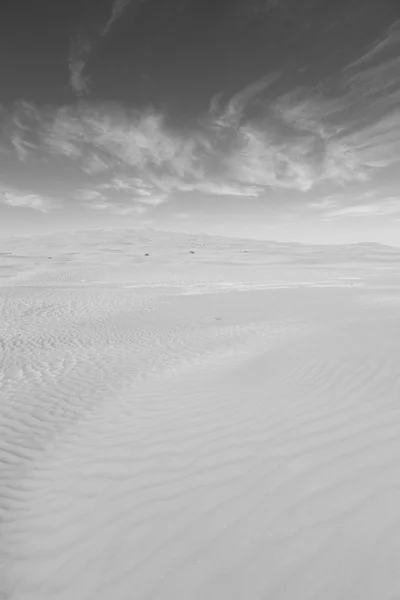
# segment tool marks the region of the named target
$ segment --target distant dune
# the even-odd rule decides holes
[[[400,249],[372,244],[337,246],[311,246],[123,229],[77,231],[60,235],[0,238],[0,598],[15,600],[320,600],[394,600],[400,597],[399,553],[400,549]]]

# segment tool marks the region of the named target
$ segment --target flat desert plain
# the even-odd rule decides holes
[[[66,232],[32,237],[12,237],[0,239],[0,599],[22,600],[400,600],[400,249],[372,244],[337,246],[308,246],[146,230],[110,229]]]

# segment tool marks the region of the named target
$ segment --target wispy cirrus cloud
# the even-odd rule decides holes
[[[371,46],[366,52],[348,65],[347,70],[353,70],[366,65],[369,69],[371,61],[387,49],[391,49],[400,43],[400,21],[395,21]]]
[[[27,161],[32,154],[65,162],[95,181],[90,188],[103,196],[86,196],[85,201],[121,204],[156,206],[179,194],[198,193],[211,196],[233,196],[247,198],[268,198],[270,190],[295,191],[302,194],[328,186],[341,190],[350,185],[364,185],[385,169],[400,162],[400,24],[396,24],[386,35],[343,71],[338,94],[328,93],[324,83],[315,88],[282,89],[282,79],[277,72],[264,77],[225,99],[221,93],[211,99],[207,113],[184,127],[172,126],[167,115],[153,110],[135,110],[115,104],[80,102],[59,108],[42,108],[21,101],[7,118],[6,137],[9,148],[13,148],[20,160]],[[114,3],[109,28],[129,5]],[[90,55],[90,44],[84,52]]]
[[[148,0],[112,0],[110,15],[105,25],[100,25],[96,28],[91,27],[91,31],[80,33],[71,39],[70,49],[68,57],[69,81],[71,87],[77,96],[83,96],[88,94],[90,90],[91,78],[88,72],[88,65],[91,57],[95,55],[103,39],[109,35],[113,25],[128,9],[132,5],[139,9],[141,4]]]
[[[249,108],[252,102],[258,99],[260,94],[277,82],[280,76],[279,73],[273,73],[253,82],[237,93],[226,103],[225,107],[221,106],[222,94],[218,94],[211,99],[209,110],[210,115],[213,117],[212,126],[221,128],[238,126],[245,113]]]
[[[99,191],[92,189],[79,189],[74,191],[73,196],[75,199],[85,201],[91,201],[95,200],[97,201],[101,200],[105,198],[103,194],[102,195]]]
[[[145,181],[139,177],[129,177],[119,176],[106,183],[98,185],[99,189],[104,190],[103,193],[106,195],[115,192],[118,194],[120,199],[131,201],[137,205],[158,206],[163,203],[168,199],[168,195],[161,187]]]
[[[310,202],[307,206],[309,210],[318,212],[320,218],[326,221],[343,218],[372,217],[386,216],[400,214],[400,195],[395,195],[388,193],[391,188],[390,184],[376,188],[350,192],[345,190],[322,199],[317,202]]]
[[[14,147],[18,157],[21,162],[24,162],[28,155],[28,149],[33,147],[28,141],[23,140],[21,136],[15,133],[11,137],[11,142]]]
[[[104,36],[108,34],[111,28],[115,21],[122,17],[126,10],[133,4],[137,6],[147,1],[145,0],[114,0],[112,7],[110,16],[107,22],[101,31],[101,35]]]
[[[140,213],[140,207],[146,210],[150,207],[156,207],[164,203],[168,198],[167,194],[151,185],[138,178],[118,176],[108,181],[97,185],[89,189],[78,189],[73,194],[74,198],[78,200],[84,201],[87,205],[97,209],[105,209],[113,207],[112,213],[117,214],[114,209],[118,210],[119,215],[123,209],[136,210]]]
[[[392,197],[380,200],[373,203],[362,203],[354,205],[341,207],[326,211],[324,214],[324,219],[328,220],[340,218],[359,217],[374,217],[398,214],[400,215],[400,198]]]
[[[43,212],[47,212],[56,205],[52,202],[39,194],[26,192],[12,187],[0,184],[0,202],[7,206],[21,208],[27,208]]]
[[[104,211],[112,215],[122,216],[135,214],[138,215],[142,215],[148,212],[150,206],[142,203],[140,204],[128,200],[122,201],[118,198],[117,202],[114,198],[100,197],[102,198],[93,199],[86,204],[93,210],[100,211]]]
[[[355,155],[359,156],[365,165],[371,167],[385,167],[399,162],[400,150],[400,108],[391,113],[347,137]]]
[[[90,82],[90,77],[86,72],[86,67],[93,50],[93,42],[80,34],[71,41],[68,59],[68,65],[70,77],[69,78],[70,85],[74,92],[79,96],[83,96],[89,92]]]

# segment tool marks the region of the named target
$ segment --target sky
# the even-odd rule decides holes
[[[49,232],[80,227],[129,226],[307,243],[347,243],[364,241],[400,245],[400,4],[395,0],[139,0],[4,0],[0,25],[0,235]]]

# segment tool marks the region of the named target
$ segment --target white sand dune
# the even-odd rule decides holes
[[[397,600],[400,596],[400,286],[396,279],[400,262],[400,250],[373,245],[317,248],[179,234],[117,230],[0,240],[0,598],[15,600],[312,600]]]

